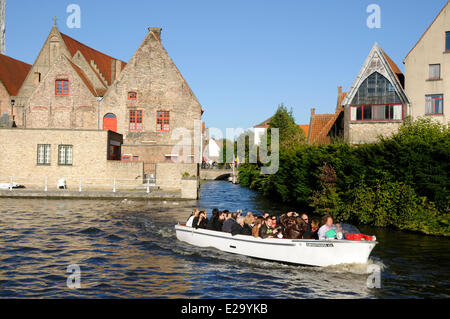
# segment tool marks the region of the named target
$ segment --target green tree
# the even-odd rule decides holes
[[[303,130],[295,123],[295,119],[293,115],[293,109],[289,110],[282,103],[278,108],[275,114],[271,119],[269,125],[269,129],[267,133],[268,144],[271,145],[270,140],[271,137],[270,130],[274,128],[279,129],[280,145],[280,149],[286,149],[292,147],[296,147],[305,142],[306,138]]]

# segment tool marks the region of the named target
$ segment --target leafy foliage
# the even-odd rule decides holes
[[[332,214],[336,220],[418,231],[428,234],[450,235],[449,221],[450,213],[450,182],[448,174],[450,170],[450,131],[448,127],[426,119],[420,119],[413,122],[409,121],[405,122],[396,134],[388,138],[382,138],[375,144],[352,146],[346,143],[336,143],[325,146],[317,146],[300,143],[281,148],[280,153],[280,169],[276,175],[260,175],[258,165],[243,165],[239,175],[242,185],[262,192],[265,196],[296,205],[303,210],[323,214]]]

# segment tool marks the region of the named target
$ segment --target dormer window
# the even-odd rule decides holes
[[[128,100],[137,100],[137,93],[135,92],[128,92]]]
[[[57,81],[56,79],[56,85],[55,94],[58,95],[69,95],[69,81],[67,80],[58,79]]]

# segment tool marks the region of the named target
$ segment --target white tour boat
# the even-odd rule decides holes
[[[363,264],[367,263],[371,253],[377,244],[376,241],[327,240],[326,241],[310,240],[300,240],[280,239],[276,238],[270,239],[264,239],[240,235],[233,236],[228,233],[200,229],[196,229],[182,225],[175,225],[177,239],[194,246],[205,248],[215,248],[225,252],[242,255],[255,258],[280,262],[321,267],[325,267],[346,264]]]

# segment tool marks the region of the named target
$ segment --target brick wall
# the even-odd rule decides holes
[[[191,144],[193,145],[194,131],[194,120],[201,121],[201,106],[175,65],[154,33],[149,33],[135,54],[105,96],[101,104],[101,118],[110,113],[116,114],[118,121],[118,132],[125,136],[123,153],[139,156],[144,161],[150,163],[165,162],[165,154],[172,154],[172,148],[180,142],[171,138],[173,131],[178,128],[185,128],[191,136]],[[130,132],[129,127],[129,110],[143,110],[143,132]],[[157,121],[157,111],[170,111],[170,132],[158,132],[156,127]],[[137,101],[128,101],[128,92],[137,92]],[[189,152],[193,155],[194,151],[193,146]]]
[[[70,64],[66,57],[60,56],[57,62],[52,66],[50,70],[30,97],[27,109],[27,128],[62,128],[97,129],[97,101],[89,89]],[[58,79],[64,79],[69,80],[69,95],[55,95],[55,81]]]
[[[119,181],[118,184],[131,184],[130,189],[143,184],[143,163],[127,163],[107,160],[108,138],[108,131],[68,130],[16,129],[0,129],[0,140],[4,141],[0,145],[0,183],[9,182],[9,177],[14,177],[16,182],[24,185],[28,188],[42,188],[45,178],[49,178],[49,187],[55,188],[58,179],[66,177],[69,189],[78,189],[80,178],[83,182],[83,188],[112,189],[114,178],[121,179],[128,179],[132,181]],[[58,145],[73,145],[73,166],[58,166]],[[51,166],[37,166],[37,144],[51,144]],[[31,183],[40,183],[37,186]]]
[[[380,135],[384,137],[388,137],[398,132],[398,130],[402,123],[396,122],[383,123],[383,122],[366,122],[362,123],[349,123],[349,133],[348,140],[351,144],[355,144],[376,143]]]
[[[186,172],[190,177],[194,176],[198,176],[198,164],[168,163],[157,163],[156,166],[156,185],[164,189],[181,189],[183,176]]]

